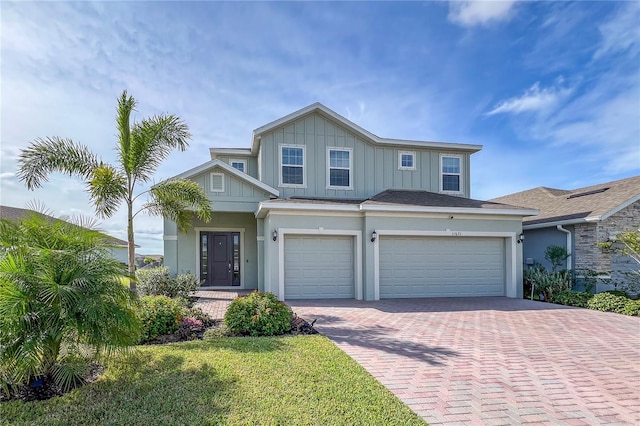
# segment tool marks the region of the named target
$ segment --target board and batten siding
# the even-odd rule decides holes
[[[230,165],[231,165],[231,160],[241,160],[246,161],[247,167],[246,173],[255,178],[259,180],[258,171],[258,166],[257,157],[253,156],[227,155],[226,154],[222,155],[217,154],[211,159],[218,159]]]
[[[222,211],[255,212],[259,202],[270,199],[270,194],[230,174],[218,167],[215,167],[207,171],[191,178],[190,179],[196,182],[204,188],[208,197],[212,202],[212,211]],[[224,190],[220,192],[211,191],[211,173],[223,174],[224,178]]]
[[[304,196],[357,198],[366,198],[388,189],[426,190],[439,193],[440,154],[448,152],[409,146],[388,146],[376,145],[317,113],[312,113],[293,122],[262,135],[259,155],[262,167],[260,180],[281,191],[281,197]],[[281,145],[305,146],[305,188],[284,187],[279,185],[280,160],[279,151]],[[334,189],[327,189],[327,156],[329,147],[352,148],[352,190]],[[401,150],[415,152],[416,170],[398,170],[398,154]],[[462,156],[462,191],[464,196],[468,197],[470,192],[469,177],[469,163],[470,155],[466,153],[455,153]]]

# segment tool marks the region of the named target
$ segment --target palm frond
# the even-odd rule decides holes
[[[125,89],[118,100],[117,114],[116,118],[119,138],[118,154],[120,162],[124,170],[128,173],[130,173],[130,144],[131,140],[130,135],[131,130],[130,125],[130,116],[133,111],[135,111],[136,102],[134,98],[128,95]]]
[[[110,217],[115,213],[127,194],[127,181],[126,177],[120,174],[113,166],[105,164],[101,164],[92,170],[90,179],[87,183],[87,188],[98,215],[102,217]]]
[[[57,137],[37,138],[25,149],[21,151],[18,161],[18,178],[25,183],[28,189],[33,189],[41,187],[43,182],[48,181],[48,175],[56,171],[79,176],[86,179],[90,176],[91,172],[99,163],[97,158],[86,146],[75,143],[71,140]]]
[[[193,212],[202,220],[208,222],[211,218],[211,202],[201,186],[195,182],[183,179],[172,179],[160,183],[152,188],[150,192],[151,196],[151,201],[144,206],[151,215],[162,215],[176,222],[182,231],[187,231]]]
[[[128,166],[132,176],[139,182],[146,182],[150,180],[153,173],[175,148],[183,152],[188,146],[188,141],[191,137],[187,125],[181,119],[174,115],[157,115],[143,120],[132,127],[130,153]]]

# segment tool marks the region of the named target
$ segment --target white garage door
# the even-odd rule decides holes
[[[340,298],[354,298],[354,248],[353,237],[344,236],[322,236],[311,235],[307,236],[285,236],[284,265],[285,299]]]
[[[427,297],[499,296],[505,296],[505,255],[503,238],[441,237],[389,237],[381,236],[379,254],[380,266],[380,298]]]

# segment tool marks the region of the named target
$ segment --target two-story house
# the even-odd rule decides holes
[[[522,297],[522,251],[520,241],[523,217],[536,214],[535,210],[470,199],[470,156],[483,147],[476,145],[380,138],[320,104],[316,103],[256,129],[250,148],[210,148],[211,160],[175,177],[191,179],[201,184],[210,196],[213,216],[209,224],[194,219],[193,228],[186,233],[179,232],[174,222],[164,220],[165,263],[173,273],[191,271],[200,276],[204,288],[256,289],[273,292],[281,299],[320,298],[352,298],[369,300],[409,297],[499,296]]]

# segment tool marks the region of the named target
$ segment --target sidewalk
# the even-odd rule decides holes
[[[194,306],[200,308],[213,319],[223,319],[226,311],[232,300],[239,296],[243,296],[249,294],[252,290],[240,290],[236,291],[226,290],[200,290],[195,292],[195,296],[199,298],[199,299]]]

